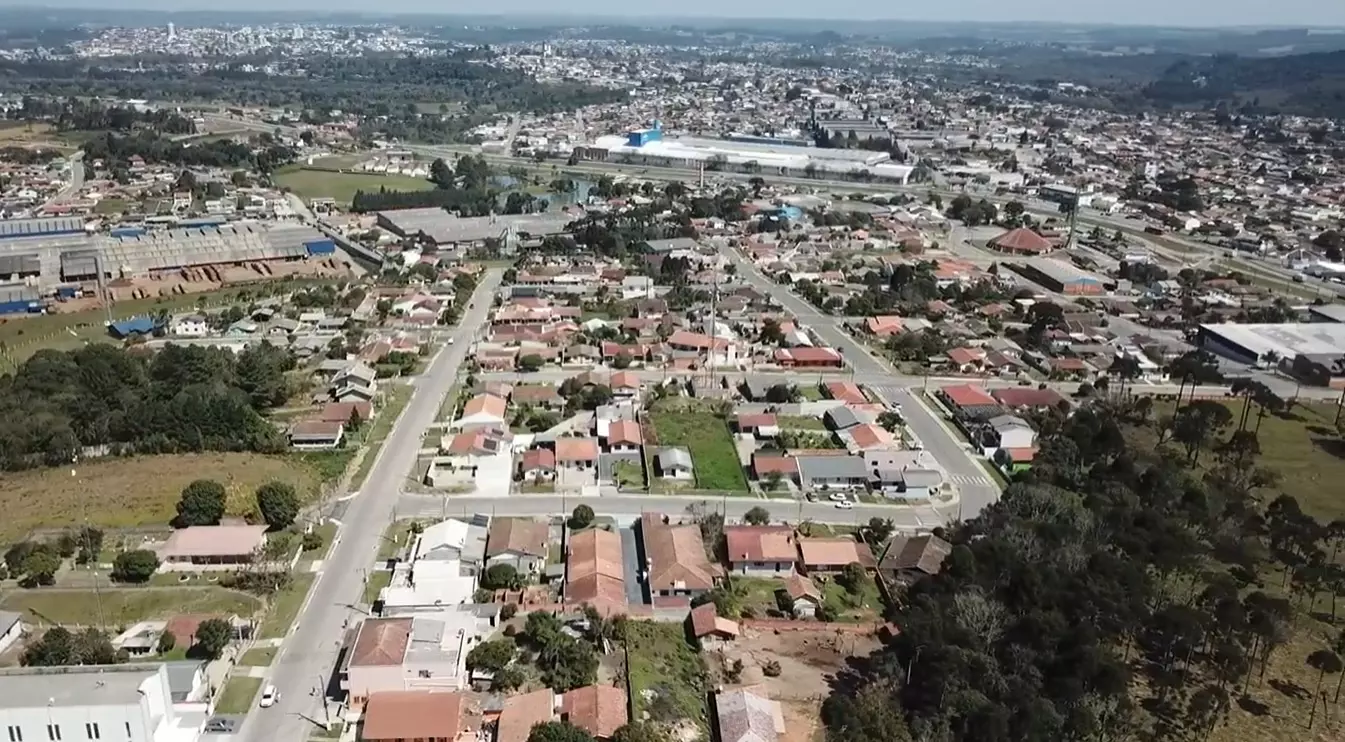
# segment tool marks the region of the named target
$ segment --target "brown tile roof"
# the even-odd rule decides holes
[[[551,449],[541,448],[536,449],[529,449],[522,454],[521,461],[522,470],[525,472],[537,470],[547,470],[554,469],[556,464],[555,454]]]
[[[496,742],[526,742],[534,726],[553,720],[554,710],[554,694],[549,688],[534,692],[506,697],[497,727]]]
[[[507,403],[503,398],[490,394],[481,394],[474,397],[465,404],[461,417],[466,417],[484,413],[500,419],[504,419],[507,408]]]
[[[625,604],[626,600],[623,554],[620,536],[613,532],[595,528],[580,532],[569,539],[568,549],[565,600],[572,603],[595,603],[607,601]]]
[[[717,609],[713,602],[708,602],[691,609],[689,616],[692,636],[697,639],[716,634],[727,637],[737,637],[740,632],[739,625],[735,622],[718,616]]]
[[[562,714],[570,724],[584,730],[597,739],[608,739],[628,721],[626,691],[616,687],[603,685],[591,685],[569,691],[562,696]]]
[[[728,562],[797,562],[798,554],[793,532],[791,528],[780,526],[732,526],[724,529]]]
[[[251,555],[264,544],[267,527],[260,525],[219,525],[215,526],[192,526],[175,531],[159,550],[160,557],[210,557],[223,556],[234,557]]]
[[[893,539],[885,553],[881,563],[882,568],[888,570],[904,570],[913,569],[932,575],[939,572],[943,562],[951,552],[952,545],[944,539],[931,535],[910,537],[898,536]]]
[[[776,415],[768,413],[742,413],[737,416],[737,424],[740,429],[751,428],[755,428],[778,425],[778,421]]]
[[[549,526],[546,522],[523,518],[494,518],[491,522],[487,537],[485,554],[488,558],[507,553],[516,553],[543,558],[548,555]]]
[[[464,733],[475,733],[480,725],[480,718],[472,713],[463,694],[459,692],[427,691],[386,691],[371,693],[363,714],[362,740],[398,740],[431,739],[455,740]]]
[[[791,599],[797,600],[804,597],[808,597],[820,604],[822,599],[821,592],[810,578],[797,573],[791,573],[784,581],[783,588]]]
[[[326,404],[322,409],[319,419],[325,422],[333,422],[346,423],[350,420],[352,411],[357,413],[361,421],[367,421],[371,419],[373,414],[373,407],[371,403],[366,401],[358,401],[354,402],[334,402]]]
[[[863,393],[859,386],[851,382],[830,382],[825,385],[829,398],[855,404],[863,404],[869,402]]]
[[[641,520],[641,535],[649,565],[648,582],[652,590],[708,590],[714,587],[716,579],[722,575],[722,569],[708,560],[699,527],[694,524],[664,524],[661,514],[645,513]]]
[[[530,404],[554,402],[560,401],[561,397],[558,387],[549,385],[520,385],[513,388],[511,400],[516,404]]]
[[[797,460],[791,456],[773,455],[768,455],[758,452],[754,452],[752,458],[753,470],[758,478],[763,478],[773,472],[778,472],[787,477],[793,477],[798,475],[798,467]]]
[[[616,420],[609,425],[608,442],[612,446],[624,444],[640,446],[643,442],[640,424],[633,420]]]
[[[613,390],[622,389],[633,389],[637,390],[641,387],[639,378],[635,373],[628,371],[618,371],[611,376],[610,381],[610,386]]]
[[[871,424],[862,424],[850,428],[844,432],[858,449],[866,449],[895,446],[895,441],[892,434],[879,426]]]
[[[940,391],[952,403],[960,407],[997,406],[998,402],[983,389],[977,386],[968,384],[943,387]]]
[[[1051,242],[1035,232],[1025,227],[1018,227],[990,240],[990,244],[998,248],[1023,253],[1043,253],[1051,251],[1053,247]]]
[[[396,618],[366,618],[360,627],[354,646],[351,650],[350,666],[355,667],[401,665],[410,641],[413,619],[408,617]]]
[[[581,437],[563,437],[556,439],[555,446],[556,461],[559,463],[596,461],[598,457],[598,448],[596,439]]]
[[[866,567],[875,567],[875,560],[869,547],[849,537],[836,537],[832,538],[798,538],[802,561],[807,566],[820,566],[845,565],[856,562]]]
[[[312,437],[335,438],[343,432],[344,422],[336,422],[313,419],[296,422],[289,428],[289,436],[294,437]]]

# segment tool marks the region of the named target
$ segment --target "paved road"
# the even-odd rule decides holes
[[[250,713],[238,734],[244,742],[268,742],[275,739],[302,740],[311,736],[311,721],[324,719],[322,701],[309,692],[316,687],[324,688],[336,661],[346,622],[356,618],[352,606],[360,601],[363,591],[361,574],[373,563],[382,534],[394,517],[405,476],[413,467],[423,434],[436,417],[442,399],[456,379],[477,329],[485,322],[491,302],[488,298],[501,281],[502,271],[488,271],[474,295],[474,307],[466,313],[455,334],[456,342],[441,349],[416,385],[413,396],[379,452],[362,490],[346,503],[342,527],[295,627],[285,642],[267,680],[281,691],[281,699],[274,707]]]
[[[84,182],[85,174],[85,169],[82,162],[84,152],[80,150],[72,154],[67,160],[70,180],[60,191],[52,196],[43,206],[47,206],[60,203],[77,195]]]
[[[622,524],[632,522],[646,512],[673,514],[685,513],[690,505],[702,504],[708,510],[724,510],[729,521],[740,521],[752,507],[763,507],[769,511],[773,519],[794,522],[805,520],[829,523],[864,523],[873,517],[892,519],[897,528],[908,531],[933,528],[946,523],[950,516],[932,506],[904,507],[876,504],[857,504],[852,510],[837,509],[829,502],[734,497],[646,495],[591,496],[517,495],[496,497],[472,495],[436,495],[404,493],[398,504],[397,517],[461,517],[476,514],[499,516],[567,515],[581,502],[590,505],[597,514],[612,517]]]

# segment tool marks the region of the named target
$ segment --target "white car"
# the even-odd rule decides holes
[[[268,708],[272,706],[278,701],[279,693],[275,686],[268,684],[263,690],[259,703],[260,708]]]
[[[837,502],[842,502],[847,500],[847,496],[842,493],[832,493],[828,499]]]
[[[854,503],[848,500],[842,500],[834,502],[834,507],[838,509],[851,509],[854,507]]]

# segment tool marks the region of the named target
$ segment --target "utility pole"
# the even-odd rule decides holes
[[[90,571],[92,575],[100,628],[105,628],[107,624],[105,619],[98,576],[96,572],[96,566],[98,555],[92,553],[89,528],[90,524],[88,516],[87,503],[88,494],[85,488],[81,487],[82,494],[80,498],[81,510],[81,518],[85,526],[85,547],[90,553]],[[76,464],[78,460],[77,456],[72,458],[72,465],[71,474],[72,478],[77,476]]]

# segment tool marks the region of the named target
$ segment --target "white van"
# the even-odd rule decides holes
[[[273,706],[279,698],[279,694],[274,685],[268,683],[263,690],[259,703],[260,708],[267,708]]]

